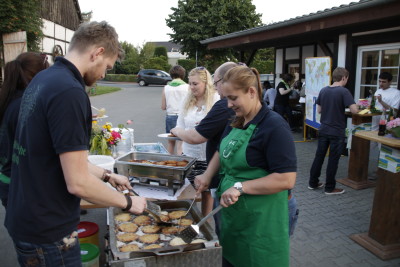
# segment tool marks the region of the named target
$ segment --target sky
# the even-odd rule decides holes
[[[168,33],[172,33],[172,30],[166,26],[165,20],[172,12],[171,7],[177,7],[178,0],[144,0],[140,1],[128,0],[78,0],[80,6],[81,12],[93,11],[92,20],[98,21],[105,20],[115,27],[121,41],[126,41],[132,45],[142,47],[144,43],[148,42],[167,41],[170,39]],[[358,0],[304,0],[300,1],[290,0],[254,0],[252,1],[256,8],[256,12],[262,14],[262,22],[265,24],[281,21],[333,7],[352,2],[358,2]]]

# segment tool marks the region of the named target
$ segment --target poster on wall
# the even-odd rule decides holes
[[[316,106],[316,101],[318,97],[320,90],[324,87],[330,85],[331,81],[331,71],[332,61],[330,57],[311,57],[305,59],[305,72],[306,94],[306,125],[310,126],[318,130],[320,126],[320,115],[317,111]]]

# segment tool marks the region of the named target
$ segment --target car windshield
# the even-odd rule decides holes
[[[169,74],[167,72],[163,71],[161,71],[164,75],[169,76]]]

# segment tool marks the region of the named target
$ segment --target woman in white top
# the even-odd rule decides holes
[[[189,86],[190,90],[183,103],[179,113],[177,124],[177,128],[181,128],[186,130],[194,128],[205,117],[212,107],[220,98],[213,85],[213,81],[211,76],[207,69],[203,67],[198,67],[190,71],[189,76]],[[206,142],[201,144],[191,144],[183,142],[182,150],[184,155],[196,158],[197,160],[192,171],[188,176],[189,181],[193,182],[195,176],[203,173],[207,169],[206,156]],[[209,191],[202,193],[202,208],[203,214],[209,212],[212,208],[213,200]]]
[[[162,94],[162,98],[161,109],[166,111],[166,133],[169,133],[172,128],[176,127],[176,124],[179,112],[179,109],[189,90],[188,84],[183,80],[187,71],[180,65],[176,65],[171,68],[169,72],[173,80],[169,84],[164,87]],[[176,154],[178,155],[182,154],[182,141],[168,140],[168,145],[167,149],[170,154],[175,154],[175,146],[176,148]]]

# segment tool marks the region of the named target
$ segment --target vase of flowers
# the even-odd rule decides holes
[[[396,119],[389,121],[386,126],[387,129],[392,135],[394,137],[400,138],[400,118],[396,118]]]
[[[92,131],[90,143],[90,153],[100,155],[109,155],[113,156],[115,151],[115,147],[121,139],[121,131],[112,129],[112,123],[107,123],[101,126],[96,122],[98,121],[93,121],[92,126]]]

